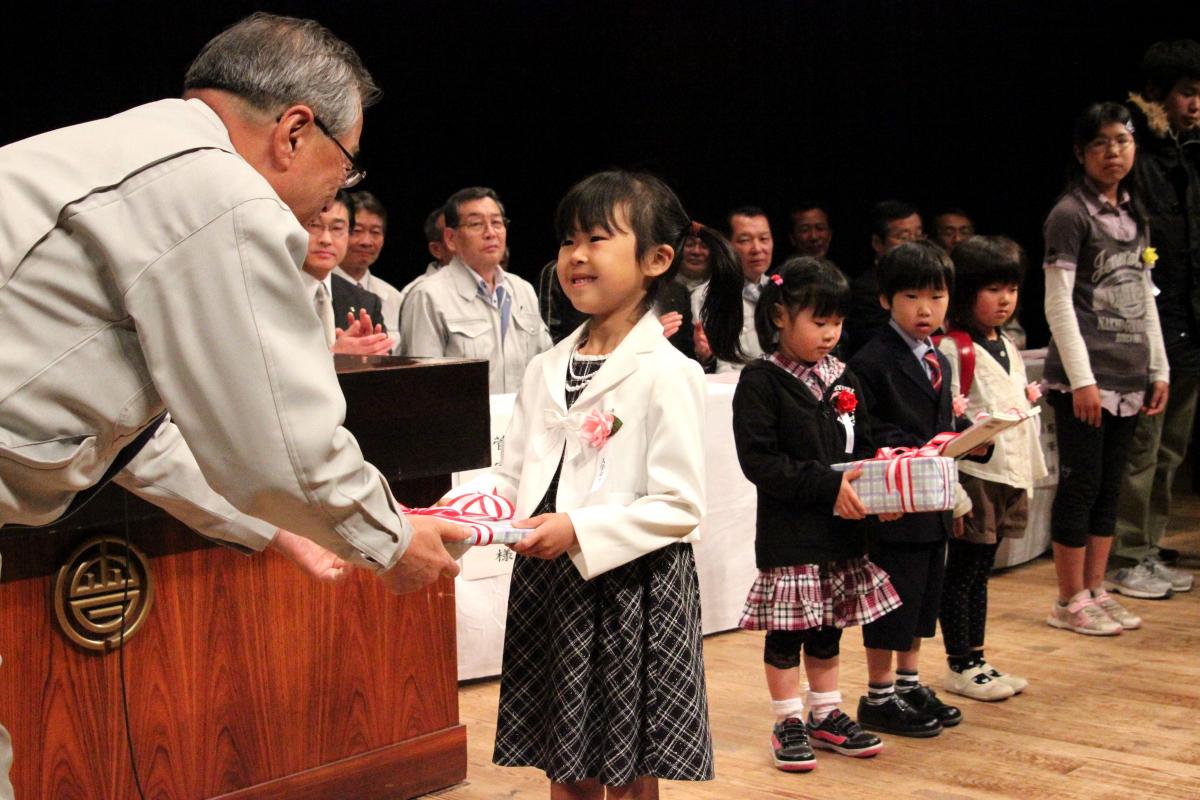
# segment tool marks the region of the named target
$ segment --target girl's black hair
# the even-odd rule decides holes
[[[942,289],[952,293],[954,282],[954,266],[949,257],[941,247],[929,240],[917,240],[903,243],[885,253],[879,261],[876,271],[880,293],[890,300],[898,293],[903,291],[927,289]]]
[[[978,335],[984,335],[988,332],[981,327],[975,317],[974,310],[978,293],[986,287],[995,284],[1020,286],[1024,277],[1026,265],[1024,252],[1015,241],[1003,236],[981,236],[977,235],[957,245],[951,255],[955,270],[955,285],[947,316],[953,327]]]
[[[739,344],[744,321],[742,294],[745,281],[737,254],[728,239],[715,229],[697,224],[693,233],[709,248],[710,254],[709,280],[700,314],[701,322],[713,353],[719,359],[733,363],[745,363],[749,360]]]
[[[1068,166],[1068,176],[1067,187],[1063,194],[1082,184],[1086,176],[1082,161],[1084,151],[1089,143],[1098,137],[1103,127],[1113,123],[1125,126],[1132,136],[1134,130],[1131,112],[1123,105],[1112,102],[1100,102],[1088,106],[1076,119],[1073,131],[1073,154]],[[1124,191],[1129,194],[1131,201],[1131,212],[1137,223],[1140,231],[1144,231],[1147,224],[1147,215],[1140,196],[1135,178],[1135,170],[1131,170],[1118,184],[1118,193]]]
[[[619,170],[610,170],[589,176],[572,186],[558,206],[555,219],[556,233],[561,241],[577,230],[589,231],[597,227],[611,233],[619,230],[633,234],[636,241],[636,257],[639,261],[655,247],[665,244],[673,247],[675,255],[669,268],[650,282],[642,304],[643,313],[653,307],[661,288],[674,278],[683,254],[684,239],[691,231],[691,221],[675,193],[661,180],[653,175]],[[631,231],[624,231],[617,223],[617,211],[624,207]]]
[[[779,333],[773,319],[775,305],[782,305],[790,317],[808,308],[815,317],[839,316],[844,319],[849,313],[851,301],[850,287],[844,275],[831,261],[823,258],[800,256],[790,258],[781,265],[764,287],[755,309],[755,326],[760,345],[765,353],[770,353],[777,349]]]

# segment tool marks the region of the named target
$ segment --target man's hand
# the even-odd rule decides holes
[[[379,576],[389,591],[399,594],[418,590],[432,583],[440,577],[455,577],[459,572],[459,566],[447,551],[444,543],[459,543],[467,535],[462,527],[433,516],[407,515],[406,518],[412,529],[412,537],[403,557],[391,568]]]
[[[530,528],[534,530],[519,542],[510,546],[512,550],[522,555],[549,560],[557,558],[577,543],[577,538],[573,524],[567,513],[552,513],[540,515],[514,523],[514,528]]]
[[[351,313],[347,314],[348,325],[346,329],[337,328],[335,332],[335,342],[330,350],[334,353],[357,355],[389,355],[393,345],[387,334],[383,333],[381,325],[373,325],[370,315],[364,310],[360,309],[358,319]]]
[[[311,577],[324,582],[338,582],[344,580],[355,567],[330,551],[305,538],[285,530],[279,528],[269,547],[287,558]]]
[[[879,522],[890,522],[898,520],[904,516],[904,512],[898,512],[887,512],[878,514]]]
[[[714,356],[706,334],[700,321],[695,321],[693,329],[693,337],[694,351],[698,359],[702,362],[708,362]]]
[[[682,313],[671,311],[659,317],[660,324],[663,326],[665,338],[670,338],[678,331],[682,324],[683,320]]]

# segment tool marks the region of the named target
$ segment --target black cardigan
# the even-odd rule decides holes
[[[859,383],[849,368],[827,391],[825,399],[819,403],[808,388],[789,372],[766,360],[756,360],[743,369],[733,400],[733,429],[739,461],[744,474],[757,488],[756,562],[759,569],[815,563],[859,557],[867,552],[863,524],[833,516],[833,508],[843,476],[828,465],[873,456],[874,448],[869,440],[868,414]],[[845,454],[845,430],[837,421],[831,398],[840,387],[849,387],[856,395],[854,454]]]
[[[951,371],[947,358],[936,350],[943,376],[942,388],[936,393],[927,374],[907,344],[889,324],[851,358],[850,365],[860,378],[864,394],[871,411],[871,437],[878,447],[921,446],[941,432],[963,430],[971,424],[965,417],[954,418],[952,410]],[[941,540],[951,535],[952,511],[905,514],[900,520],[881,524],[876,516],[868,518],[868,534],[875,539],[894,542],[928,542]],[[986,457],[973,459],[985,461],[990,457],[990,451]]]

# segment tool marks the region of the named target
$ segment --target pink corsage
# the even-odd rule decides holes
[[[611,412],[605,412],[594,408],[584,419],[580,426],[580,437],[583,443],[587,444],[598,450],[603,448],[610,437],[618,432],[623,422]]]
[[[782,277],[778,274],[774,274],[770,276],[770,280],[777,286],[782,287],[783,283]]]
[[[1042,396],[1042,394],[1039,383],[1035,382],[1030,382],[1025,388],[1026,395],[1029,403],[1032,405],[1037,403]]]
[[[851,414],[855,411],[858,402],[855,393],[850,388],[842,388],[833,395],[832,399],[835,410],[840,414]]]
[[[952,400],[952,410],[955,417],[961,416],[965,414],[967,410],[968,404],[966,397],[961,394],[956,394]]]

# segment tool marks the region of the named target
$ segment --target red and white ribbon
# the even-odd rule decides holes
[[[936,436],[924,445],[917,447],[885,447],[877,449],[875,457],[867,461],[888,461],[885,473],[885,489],[889,492],[895,492],[899,495],[901,503],[901,511],[912,512],[916,510],[915,501],[915,489],[911,472],[911,463],[914,458],[938,457],[947,443],[958,436],[952,432],[944,432]],[[943,472],[944,490],[948,497],[952,489],[949,472]]]
[[[509,544],[520,541],[530,530],[513,528],[512,524],[515,508],[507,499],[493,494],[469,493],[453,498],[447,505],[424,508],[404,508],[404,513],[437,517],[464,527],[468,532],[463,541],[470,545]]]

